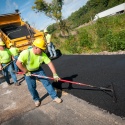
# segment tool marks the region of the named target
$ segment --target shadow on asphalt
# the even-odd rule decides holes
[[[39,101],[42,101],[50,95],[47,93],[39,99],[41,100]]]
[[[86,91],[84,90],[89,91],[87,90],[94,91],[99,91],[103,92],[109,96],[110,96],[113,101],[116,102],[117,100],[117,98],[115,96],[115,92],[112,91],[112,89],[111,85],[109,85],[105,87],[102,87],[106,89],[104,90],[103,90],[99,88],[95,88],[91,87],[93,88],[85,86],[83,87],[85,88],[81,88],[73,87],[73,84],[71,83],[59,81],[57,84],[57,82],[53,82],[52,85],[56,88],[62,90],[60,91],[65,90],[82,90]],[[63,80],[74,81],[72,80],[78,76],[77,74],[75,75],[70,76],[72,77],[66,77],[62,78]],[[69,86],[65,87],[63,87],[63,83],[64,85],[65,86],[65,84],[69,84],[67,85]],[[60,95],[61,98],[61,94],[57,94]],[[110,90],[111,88],[111,92]]]
[[[65,83],[69,85],[67,86],[69,87],[64,88],[62,87],[63,83],[64,83],[66,82],[62,82],[61,81],[57,82],[53,82],[52,85],[56,88],[60,89],[60,90],[64,89],[68,89],[69,90],[73,89],[72,84],[71,83]],[[79,75],[75,74],[69,77],[66,77],[62,78],[62,79],[70,81],[74,81],[72,80],[78,76]]]

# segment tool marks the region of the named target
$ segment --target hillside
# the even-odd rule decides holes
[[[67,21],[68,25],[70,25],[71,28],[75,28],[85,23],[87,23],[91,21],[92,19],[93,21],[94,16],[98,13],[113,7],[123,3],[125,2],[124,0],[112,0],[114,1],[110,0],[88,0],[88,1],[85,6],[82,7],[77,11],[71,14],[66,21]]]
[[[54,24],[48,27],[48,30],[53,34],[53,38],[52,40],[54,43],[57,49],[60,49],[63,54],[71,54],[78,53],[76,54],[87,53],[91,53],[95,52],[108,51],[110,52],[122,50],[123,52],[125,49],[125,24],[124,26],[125,13],[108,17],[102,18],[95,22],[92,21],[95,15],[96,14],[103,11],[120,4],[125,2],[124,1],[124,0],[99,0],[88,0],[88,1],[85,6],[82,7],[77,11],[71,14],[65,21],[65,25],[69,32],[69,37],[67,34],[67,37],[62,37],[60,34],[60,29],[56,29],[58,28],[58,24]]]
[[[66,26],[70,29],[75,29],[73,28],[79,27],[79,26],[89,22],[92,20],[93,20],[94,16],[98,13],[113,7],[123,3],[125,2],[124,0],[87,0],[89,1],[85,4],[87,5],[85,5],[78,10],[72,13],[68,18],[64,20],[66,22]],[[50,31],[51,32],[55,31],[56,29],[57,31],[58,24],[55,23],[55,24],[49,26],[48,28]]]
[[[125,24],[124,26],[125,13],[117,15],[114,16],[108,17],[107,17],[100,19],[96,22],[89,22],[89,26],[88,23],[84,24],[83,27],[76,28],[73,30],[71,30],[71,33],[69,37],[65,38],[63,38],[59,36],[55,33],[53,39],[54,45],[55,43],[56,48],[60,49],[63,54],[70,54],[79,53],[77,54],[85,53],[89,53],[105,51],[109,51],[111,52],[121,50],[125,50]]]

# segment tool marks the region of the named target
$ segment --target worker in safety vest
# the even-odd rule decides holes
[[[48,65],[53,74],[53,78],[57,81],[59,80],[59,77],[56,72],[55,68],[53,64],[46,54],[44,52],[46,48],[45,41],[41,38],[37,38],[33,43],[33,48],[25,50],[23,50],[20,54],[16,63],[19,68],[25,73],[25,79],[27,83],[28,88],[30,92],[35,103],[36,108],[37,107],[40,106],[40,98],[38,93],[36,89],[36,77],[35,77],[30,74],[34,74],[42,76],[46,76],[45,72],[44,71],[41,66],[41,65],[43,62]],[[54,101],[58,103],[61,103],[62,101],[61,99],[57,97],[57,93],[56,92],[52,86],[52,85],[48,79],[44,79],[39,77],[37,77],[43,85],[53,100]]]
[[[14,82],[14,84],[18,86],[20,84],[17,82],[17,78],[16,75],[13,71],[13,67],[11,61],[12,63],[12,56],[9,50],[9,49],[6,48],[4,43],[1,39],[0,42],[0,71],[1,69],[3,74],[5,78],[5,79],[8,84],[9,85],[10,85],[9,72]]]
[[[15,71],[18,72],[18,68],[16,64],[17,58],[18,60],[19,52],[20,52],[18,48],[14,47],[15,46],[11,43],[9,44],[10,48],[11,49],[9,49],[12,55],[13,62],[14,68]]]
[[[57,56],[55,48],[52,41],[51,40],[51,33],[50,35],[46,29],[45,28],[44,32],[47,44],[48,49],[50,56],[50,58],[56,58]]]

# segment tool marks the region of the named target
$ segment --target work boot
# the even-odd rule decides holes
[[[8,86],[12,85],[9,83],[8,83],[7,82]]]
[[[35,102],[35,106],[37,107],[41,105],[39,104],[41,104],[39,100],[38,100],[36,101]]]
[[[52,101],[59,103],[63,102],[61,101],[63,100],[57,97]]]
[[[57,56],[53,56],[53,58],[57,58]]]
[[[53,56],[48,57],[51,59],[53,59]]]
[[[58,57],[57,56],[56,53],[53,57],[54,58]]]

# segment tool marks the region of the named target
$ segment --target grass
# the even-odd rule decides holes
[[[95,22],[89,23],[91,24],[77,29],[73,29],[73,31],[76,31],[76,34],[71,35],[67,38],[61,38],[60,36],[54,35],[53,41],[56,47],[56,48],[60,49],[63,54],[73,54],[78,53],[76,54],[87,53],[91,53],[105,51],[112,51],[125,50],[125,24],[124,26],[125,18],[125,13],[117,15],[108,17],[107,17],[100,19],[99,19]]]

